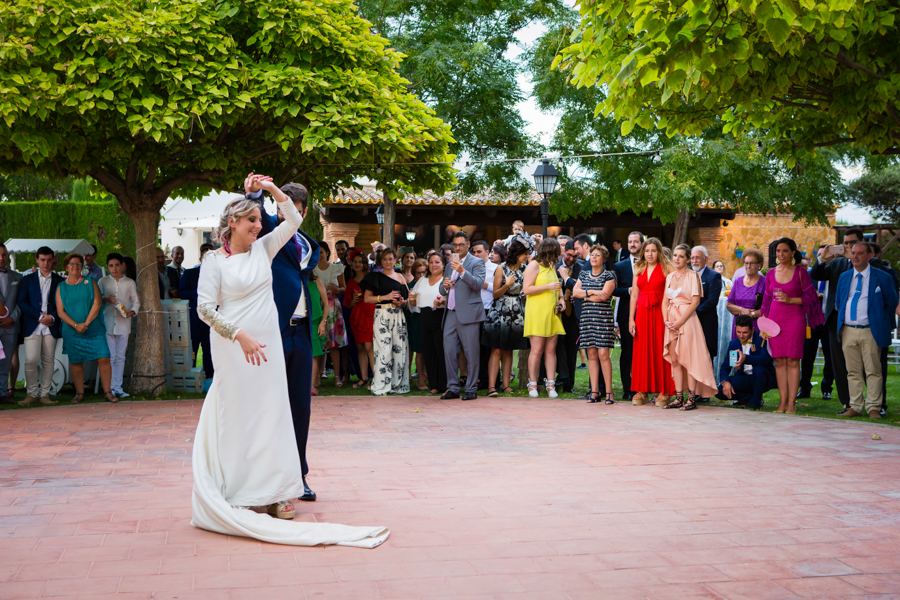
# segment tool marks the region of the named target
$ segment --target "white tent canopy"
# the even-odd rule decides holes
[[[16,270],[15,257],[17,253],[34,253],[41,247],[46,246],[63,256],[73,252],[81,254],[89,253],[93,252],[92,244],[83,239],[34,239],[12,238],[5,242],[6,249],[10,255],[12,268]]]

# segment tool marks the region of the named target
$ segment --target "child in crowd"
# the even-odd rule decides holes
[[[123,390],[123,376],[128,342],[131,330],[131,321],[140,309],[140,303],[135,282],[125,275],[125,261],[120,253],[112,253],[107,256],[108,275],[101,278],[98,283],[103,305],[103,320],[106,331],[106,337],[110,352],[112,373],[111,378],[111,390],[120,398],[129,397]]]
[[[512,235],[506,238],[503,242],[507,247],[516,236],[526,236],[524,224],[521,220],[517,220],[512,223]]]

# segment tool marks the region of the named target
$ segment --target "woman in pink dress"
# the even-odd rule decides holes
[[[690,245],[682,244],[674,248],[672,261],[675,268],[666,278],[665,294],[662,299],[662,310],[665,326],[663,356],[670,363],[675,385],[675,398],[663,408],[670,409],[692,410],[697,407],[696,398],[715,396],[717,389],[712,364],[706,345],[702,327],[696,312],[703,294],[702,284],[698,275],[689,268]],[[684,391],[688,390],[688,399],[684,399]]]
[[[779,266],[769,270],[766,276],[766,286],[761,309],[762,315],[778,323],[781,332],[770,339],[763,330],[763,337],[768,339],[769,351],[775,363],[780,400],[777,412],[795,414],[795,401],[801,377],[800,364],[808,328],[814,328],[825,322],[815,286],[805,268],[798,267],[802,258],[795,242],[789,238],[783,238],[776,244],[776,257]]]

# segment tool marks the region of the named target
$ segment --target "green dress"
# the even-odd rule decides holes
[[[311,281],[308,287],[312,309],[311,311],[312,325],[312,332],[311,343],[313,352],[312,357],[324,356],[324,345],[328,337],[326,331],[326,336],[320,337],[318,335],[319,326],[323,317],[323,312],[320,292],[315,281]]]
[[[63,352],[69,356],[69,362],[77,364],[110,356],[105,327],[100,313],[88,326],[86,333],[80,334],[73,328],[63,321],[61,329],[63,341]],[[63,308],[70,318],[79,324],[86,320],[94,302],[95,287],[93,278],[85,277],[79,283],[71,285],[64,281],[59,284],[58,289]]]

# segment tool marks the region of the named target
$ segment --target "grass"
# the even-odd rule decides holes
[[[820,388],[817,384],[813,389],[812,398],[796,401],[797,415],[838,419],[837,413],[841,407],[833,390],[833,400],[827,401],[821,398]],[[897,402],[900,397],[900,375],[892,366],[889,370],[887,386],[888,408],[888,416],[876,422],[894,426],[900,426],[900,406]],[[352,384],[339,387],[334,386],[333,378],[323,378],[319,390],[319,396],[369,396],[369,392],[364,389],[353,388]],[[200,399],[206,395],[182,392],[167,392],[155,398],[136,395],[123,400],[127,402],[146,402],[160,400]],[[589,389],[588,374],[587,370],[576,370],[576,394],[560,394],[560,400],[582,400],[582,396]],[[614,392],[617,399],[622,396],[618,365],[619,348],[613,351],[613,370]],[[771,390],[764,396],[765,402],[763,412],[773,412],[778,404],[778,390]],[[70,384],[63,388],[62,393],[53,399],[60,400],[59,406],[71,405],[70,399],[74,394],[74,389]],[[105,402],[102,394],[86,394],[83,404]],[[732,407],[730,401],[721,402],[713,398],[709,405],[723,407],[735,410],[744,410]],[[501,394],[501,397],[527,397],[524,386],[514,394]],[[416,389],[416,380],[412,380],[410,396],[418,396],[426,393]],[[0,411],[23,408],[16,405],[0,404]],[[813,381],[820,384],[822,375],[814,373]],[[16,397],[17,401],[24,398],[24,392],[20,390]],[[872,421],[867,417],[857,417],[854,421]],[[520,382],[518,377],[512,382],[514,389]],[[37,403],[31,407],[43,406]]]

